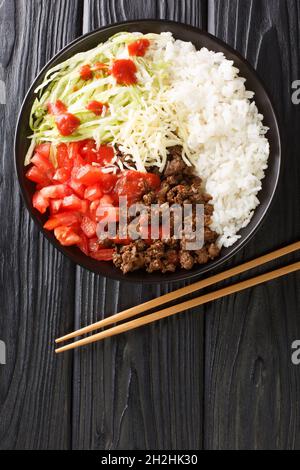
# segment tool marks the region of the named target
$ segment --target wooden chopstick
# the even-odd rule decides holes
[[[235,267],[229,269],[223,272],[205,279],[201,280],[182,288],[128,309],[80,329],[56,339],[56,344],[90,332],[107,326],[137,315],[150,309],[155,308],[169,302],[219,282],[228,278],[242,273],[293,252],[300,249],[300,241],[299,241],[282,248],[281,248]]]
[[[95,342],[140,327],[175,314],[204,304],[209,302],[266,282],[296,271],[300,269],[300,262],[296,262],[296,263],[283,267],[232,285],[193,299],[186,301],[174,306],[169,307],[151,314],[132,320],[96,334],[82,339],[57,349],[55,352],[59,353]]]

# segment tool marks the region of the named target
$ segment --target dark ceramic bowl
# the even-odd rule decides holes
[[[261,224],[272,201],[278,181],[280,171],[281,151],[280,134],[275,112],[270,99],[256,72],[242,56],[224,43],[211,35],[197,28],[171,21],[155,20],[140,20],[120,23],[99,29],[76,40],[59,52],[44,68],[33,83],[24,100],[18,121],[15,138],[15,157],[16,169],[23,197],[31,216],[43,233],[52,244],[74,262],[98,274],[120,280],[139,282],[154,282],[158,283],[182,280],[198,276],[224,263],[246,245]],[[263,187],[259,194],[260,204],[257,208],[251,221],[247,227],[240,232],[241,237],[232,247],[223,249],[219,258],[205,265],[195,267],[192,271],[178,270],[177,272],[163,275],[158,273],[150,274],[140,271],[124,275],[111,262],[100,262],[86,256],[77,247],[64,247],[59,244],[52,233],[44,230],[43,225],[46,218],[33,208],[31,202],[35,185],[25,178],[25,173],[23,164],[29,143],[28,136],[31,132],[28,125],[30,112],[34,99],[34,89],[41,83],[46,71],[55,65],[67,59],[76,53],[93,48],[113,35],[122,31],[137,31],[145,33],[151,32],[158,33],[169,31],[173,33],[174,37],[186,41],[191,41],[197,48],[206,47],[211,50],[224,53],[227,58],[232,59],[242,75],[247,79],[246,87],[255,92],[255,99],[259,110],[264,116],[264,123],[270,129],[267,135],[271,149],[268,169],[263,183]]]

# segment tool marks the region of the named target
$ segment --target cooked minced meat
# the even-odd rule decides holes
[[[188,167],[182,159],[182,147],[176,146],[170,148],[167,165],[161,177],[161,186],[158,192],[151,191],[144,194],[141,203],[147,206],[154,204],[161,205],[165,203],[174,204],[204,204],[204,246],[199,250],[194,251],[186,249],[186,241],[184,237],[179,240],[172,237],[167,240],[161,240],[145,241],[141,239],[133,241],[127,245],[117,245],[113,259],[114,264],[125,273],[143,268],[150,273],[155,271],[168,272],[173,272],[179,267],[190,271],[195,264],[204,264],[218,256],[221,251],[216,244],[218,234],[209,228],[214,208],[210,201],[212,197],[203,191],[201,179],[193,173],[193,167]]]

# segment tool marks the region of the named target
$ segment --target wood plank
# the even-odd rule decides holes
[[[54,355],[53,344],[55,336],[73,327],[73,294],[75,278],[74,266],[61,255],[39,234],[22,202],[14,169],[13,156],[13,140],[16,120],[24,94],[39,70],[57,51],[81,32],[82,24],[80,18],[81,2],[76,0],[34,1],[19,1],[5,0],[1,2],[0,17],[0,60],[2,67],[0,79],[6,81],[7,105],[0,105],[0,131],[2,146],[1,156],[0,215],[2,223],[0,234],[1,257],[0,282],[1,301],[0,338],[7,344],[7,365],[0,365],[0,449],[68,449],[71,442],[71,398],[72,358],[66,356],[58,358]]]
[[[98,28],[107,24],[128,20],[153,18],[160,19],[168,19],[190,24],[206,29],[207,9],[207,0],[143,0],[143,2],[138,2],[130,0],[84,0],[84,30],[87,32]]]
[[[287,449],[300,447],[299,427],[300,413],[298,392],[300,385],[300,369],[291,364],[291,342],[300,337],[299,303],[300,299],[300,274],[295,274],[217,302],[206,308],[205,413],[205,447],[211,449]],[[278,196],[263,227],[243,252],[231,264],[245,258],[250,258],[297,239],[300,232],[299,210],[300,190],[299,182],[300,166],[299,154],[300,108],[291,103],[291,85],[293,80],[299,79],[300,61],[299,56],[300,18],[299,3],[295,0],[250,0],[246,2],[238,0],[209,0],[209,30],[239,50],[255,66],[270,92],[282,121],[282,129],[286,144],[283,154],[283,166]]]
[[[202,379],[203,321],[196,310],[180,317],[170,319],[134,332],[76,351],[74,358],[74,371],[76,379],[74,384],[73,449],[191,449],[200,448],[202,444]],[[116,282],[99,277],[78,268],[76,279],[76,325],[85,325],[102,317],[159,295],[178,286],[143,286]],[[146,1],[140,2],[104,0],[100,1],[85,1],[84,31],[88,31],[109,23],[134,18],[166,18],[184,21],[197,25],[206,24],[203,7],[207,2],[190,1]]]

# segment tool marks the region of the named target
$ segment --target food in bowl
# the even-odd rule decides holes
[[[54,230],[54,235],[63,246],[75,245],[88,256],[100,261],[111,261],[125,273],[139,269],[167,272],[178,268],[191,269],[194,265],[206,263],[218,256],[223,246],[228,247],[240,239],[239,231],[248,224],[259,202],[257,195],[261,188],[269,154],[269,144],[265,134],[267,130],[253,100],[253,93],[245,89],[245,79],[240,76],[232,61],[227,60],[224,55],[203,48],[197,51],[191,43],[175,40],[170,33],[153,34],[125,33],[118,34],[90,51],[79,53],[48,71],[43,82],[36,90],[37,98],[31,110],[30,125],[32,130],[31,143],[25,161],[27,176],[36,186],[32,203],[37,210],[47,215],[45,230]],[[203,205],[203,245],[196,249],[187,249],[187,234],[182,230],[179,237],[175,236],[172,217],[167,234],[160,215],[158,234],[153,238],[148,219],[143,223],[139,221],[139,238],[132,237],[130,233],[120,235],[120,200],[123,196],[131,204],[144,205],[146,214],[151,212],[153,204],[157,211],[171,204],[182,206],[189,204],[192,208],[191,227],[195,228],[197,221],[196,205]],[[104,222],[115,224],[116,233],[99,237],[98,225]],[[127,214],[126,218],[129,223],[132,217]]]

